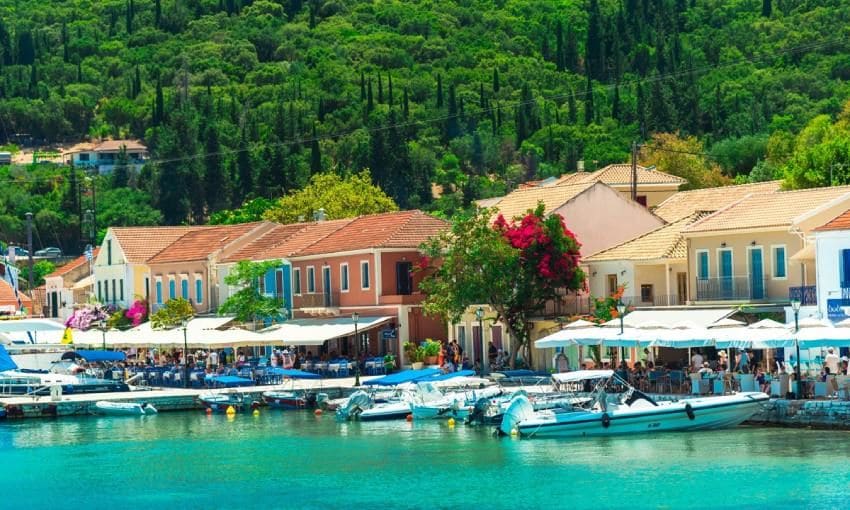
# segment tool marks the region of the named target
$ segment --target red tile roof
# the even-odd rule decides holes
[[[285,241],[267,251],[263,257],[267,259],[286,258],[296,255],[321,241],[345,227],[354,221],[353,219],[340,219],[308,224],[301,224],[304,228]]]
[[[374,248],[417,248],[424,242],[448,228],[448,223],[417,210],[363,216],[353,220],[348,224],[308,247],[296,253],[295,256],[303,256],[334,253]]]
[[[17,298],[15,296],[14,290],[9,283],[4,280],[0,280],[0,306],[14,306],[16,310],[19,310]],[[32,300],[26,295],[21,292],[20,297],[24,307],[25,307],[30,311],[32,311]]]
[[[63,276],[71,271],[80,267],[88,263],[87,258],[83,255],[74,260],[63,265],[59,267],[53,272],[46,276],[46,278]],[[93,259],[97,257],[100,250],[99,246],[93,250]]]
[[[148,264],[154,264],[203,260],[214,252],[223,248],[261,226],[264,222],[245,223],[245,224],[213,226],[190,231],[170,244],[148,260]]]
[[[192,231],[210,228],[203,226],[177,226],[173,227],[111,227],[110,229],[121,248],[128,263],[144,263],[183,236]]]
[[[245,260],[267,260],[281,257],[267,256],[268,252],[290,240],[292,237],[308,228],[310,224],[302,223],[297,223],[293,224],[278,225],[256,239],[246,244],[237,251],[220,261],[223,263],[230,263]]]
[[[814,229],[816,231],[846,230],[850,230],[850,210],[848,210],[821,226]]]

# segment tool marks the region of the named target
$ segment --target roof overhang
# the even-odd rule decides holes
[[[694,231],[682,230],[682,236],[686,238],[691,238],[712,237],[734,235],[746,235],[755,233],[776,232],[781,232],[785,233],[790,231],[791,224],[783,224],[770,226],[746,228],[737,228],[719,229],[707,231]]]

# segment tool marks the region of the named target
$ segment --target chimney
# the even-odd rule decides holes
[[[585,171],[584,162],[583,160],[578,160],[577,163],[577,172],[583,172]]]
[[[314,221],[319,222],[321,222],[325,220],[325,210],[324,208],[320,208],[315,212],[314,213],[314,218],[313,216]]]

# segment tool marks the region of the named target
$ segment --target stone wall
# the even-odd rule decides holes
[[[750,419],[748,423],[758,425],[774,425],[788,427],[807,427],[829,429],[841,429],[850,430],[850,401],[826,400],[809,401],[777,399],[771,399],[763,408]]]

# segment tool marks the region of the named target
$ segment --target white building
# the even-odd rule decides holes
[[[850,209],[821,226],[815,229],[815,251],[817,284],[815,289],[807,289],[807,291],[816,295],[818,312],[820,316],[835,322],[850,318]]]
[[[137,140],[108,140],[98,144],[88,143],[81,143],[72,147],[67,151],[63,153],[63,158],[66,164],[72,164],[76,167],[96,169],[101,173],[110,173],[117,163],[119,154],[122,149],[126,151],[128,167],[136,172],[149,160],[148,148]]]

